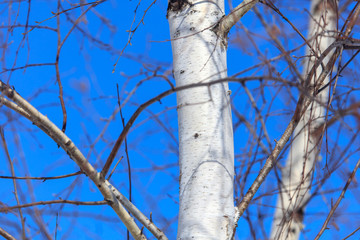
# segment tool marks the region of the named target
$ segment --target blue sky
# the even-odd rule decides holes
[[[128,42],[130,28],[136,26],[152,1],[122,1],[108,0],[95,8],[95,12],[89,12],[79,26],[86,32],[110,46],[110,51],[90,40],[78,29],[74,30],[62,48],[59,65],[68,115],[67,134],[95,166],[100,170],[122,128],[120,114],[107,126],[107,120],[117,107],[116,84],[120,87],[122,102],[138,83],[143,82],[123,108],[124,119],[128,120],[139,105],[170,87],[161,77],[149,78],[156,68],[158,74],[167,75],[174,84],[171,74],[172,53],[166,16],[167,1],[159,0],[149,9],[117,64],[114,73],[112,71],[121,51]],[[129,155],[132,169],[133,201],[148,217],[152,211],[154,221],[169,235],[169,239],[175,239],[178,205],[178,192],[176,95],[171,95],[150,107],[140,115],[128,136]],[[0,124],[4,129],[10,153],[15,163],[16,176],[54,176],[76,172],[80,169],[51,139],[26,120],[8,111],[3,105],[0,109]],[[124,228],[112,210],[106,206],[73,206],[56,204],[39,208],[50,232],[54,236],[57,212],[58,220],[57,239],[113,239],[122,239],[126,234]],[[1,73],[1,80],[6,81],[57,125],[61,127],[62,117],[54,66],[42,66]],[[1,41],[9,44],[2,54],[1,68],[8,69],[13,66],[16,57],[15,67],[40,63],[54,63],[56,54],[57,34],[52,30],[36,29],[28,33],[26,40],[20,45],[25,28],[19,27],[10,32],[3,28],[0,37]],[[265,57],[272,58],[280,54],[253,13],[249,12],[231,32],[228,54],[228,74],[232,75],[259,63],[263,60],[246,34],[246,29],[251,31],[257,46]],[[297,90],[273,88],[272,82],[267,82],[262,94],[259,82],[252,82],[247,85],[253,92],[263,114],[268,113],[266,123],[271,139],[278,139],[288,122],[297,98]],[[103,200],[101,195],[86,176],[79,176],[63,180],[31,181],[36,201],[62,199],[89,201]],[[326,193],[325,189],[342,188],[345,183],[347,175],[359,157],[356,139],[341,169],[323,187],[323,197],[319,196],[312,201],[307,209],[306,224],[308,231],[302,239],[313,239],[323,222],[331,204],[330,199],[336,199],[340,192]],[[339,239],[346,236],[359,225],[358,191],[348,192],[338,214],[345,215],[338,223],[339,231],[332,224],[322,239]],[[330,161],[350,140],[355,131],[350,128],[357,125],[354,119],[347,117],[348,128],[336,125],[330,130],[328,158],[324,153],[322,158]],[[293,7],[279,1],[277,5],[300,30],[306,32],[307,12],[309,1],[293,1]],[[260,7],[267,21],[288,34],[277,36],[288,50],[301,45],[301,39],[275,14]],[[256,116],[240,84],[232,83],[233,99],[236,110],[245,115],[261,135],[260,124],[254,121]],[[275,197],[271,195],[256,200],[245,215],[255,219],[260,211],[265,216],[264,229],[269,232]],[[3,1],[0,5],[2,25],[26,22],[28,3],[13,3],[11,12]],[[241,123],[235,132],[235,144],[236,164],[240,169],[244,154],[254,150],[248,130]],[[29,23],[33,25],[52,16],[51,11],[56,12],[56,1],[32,0]],[[117,157],[125,156],[112,178],[112,183],[128,196],[128,179],[124,147]],[[3,187],[0,191],[2,202],[11,206],[15,205],[12,181],[0,179]],[[0,214],[0,225],[6,226],[13,235],[18,236],[18,218],[12,213]],[[257,159],[245,185],[246,190],[262,165],[263,154],[251,155]],[[239,239],[252,239],[247,221],[241,218],[237,232]],[[287,67],[286,62],[282,60],[274,65],[281,76],[292,82],[293,78]],[[258,197],[276,187],[276,178],[272,173],[259,191]],[[352,70],[343,84],[338,87],[340,96],[349,89],[345,86],[358,76],[357,69],[351,66]],[[1,175],[10,176],[9,166],[2,147],[0,153]],[[61,15],[61,34],[62,40],[72,26],[65,15]],[[19,180],[23,194],[22,203],[33,202],[32,194],[26,195],[29,189],[25,182]],[[23,210],[27,215],[26,221],[31,232],[36,232],[37,227],[28,210]],[[246,72],[242,76],[261,75],[268,70],[264,67]],[[56,17],[39,24],[56,28]],[[91,145],[106,126],[106,132],[92,149]],[[69,16],[73,19],[81,14],[80,9],[69,11]],[[99,20],[98,13],[112,22],[107,26]],[[300,48],[293,56],[303,56],[305,48]],[[65,10],[71,7],[66,1],[61,1]],[[43,239],[43,235],[36,234],[30,239]],[[317,171],[321,171],[325,165],[320,162]],[[239,120],[234,115],[234,125]],[[359,100],[355,93],[351,98]],[[280,158],[286,158],[286,151]],[[232,1],[235,6],[240,1]],[[136,17],[132,26],[136,7]]]

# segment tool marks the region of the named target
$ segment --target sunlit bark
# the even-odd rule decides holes
[[[177,93],[178,119],[179,124],[180,164],[180,207],[179,212],[178,239],[212,239],[216,240],[229,238],[234,224],[233,180],[234,176],[234,162],[233,135],[228,84],[224,82],[206,87],[194,87]],[[172,42],[174,75],[177,86],[207,82],[227,77],[226,48],[224,41],[216,35],[212,29],[224,14],[224,0],[210,1],[193,1],[191,5],[187,3],[169,6],[168,17]]]
[[[304,228],[303,223],[304,209],[309,198],[312,179],[316,160],[320,160],[319,151],[321,144],[322,133],[318,132],[315,135],[314,130],[325,122],[327,105],[329,101],[329,88],[325,87],[330,81],[328,76],[320,88],[321,92],[316,95],[315,99],[307,109],[303,117],[294,131],[293,140],[288,155],[286,165],[282,171],[282,177],[280,185],[280,192],[277,203],[271,234],[271,239],[299,239],[301,230]],[[336,16],[336,5],[335,0],[313,0],[311,4],[311,9],[309,21],[309,31],[308,38],[311,46],[315,53],[308,46],[307,51],[307,59],[304,66],[304,72],[305,76],[312,73],[310,71],[317,59],[329,46],[334,40],[337,19]],[[317,85],[317,77],[322,73],[322,66],[318,66],[310,84],[308,95],[310,96],[314,94],[310,89]],[[331,52],[323,61],[324,66],[328,62]]]

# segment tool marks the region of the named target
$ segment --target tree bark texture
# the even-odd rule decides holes
[[[303,221],[305,206],[310,196],[310,190],[316,161],[320,159],[319,154],[323,132],[315,134],[315,130],[325,122],[326,116],[326,110],[329,103],[329,75],[322,83],[321,90],[318,94],[313,92],[314,86],[317,86],[317,79],[320,75],[322,71],[322,66],[318,66],[309,85],[304,87],[308,92],[308,96],[313,96],[314,100],[306,110],[304,115],[295,129],[291,146],[288,155],[285,167],[282,170],[282,178],[279,186],[280,190],[271,232],[271,239],[282,239],[295,240],[299,239],[301,230],[304,228]],[[337,25],[337,18],[336,14],[337,6],[337,1],[333,0],[313,0],[311,4],[308,38],[311,48],[307,47],[306,54],[307,58],[304,64],[304,75],[312,74],[310,70],[319,57],[335,40]],[[326,65],[332,54],[332,52],[323,59],[323,65]]]
[[[234,226],[234,206],[233,193],[234,163],[233,134],[228,84],[225,82],[212,85],[192,88],[178,92],[177,98],[179,133],[180,197],[178,232],[177,239],[211,239],[218,240],[231,238],[231,233]],[[167,17],[169,21],[173,55],[173,70],[177,86],[200,83],[209,82],[227,77],[226,47],[222,38],[212,30],[218,22],[224,15],[224,0],[205,1],[197,0],[189,2],[183,0],[178,1],[170,0]]]

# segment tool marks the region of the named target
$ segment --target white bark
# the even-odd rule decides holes
[[[219,83],[208,87],[196,87],[178,92],[177,97],[179,130],[180,198],[178,232],[177,239],[211,239],[218,240],[230,238],[234,222],[233,182],[234,174],[233,134],[228,83]],[[222,40],[211,29],[224,14],[224,0],[205,1],[196,0],[179,11],[168,10],[168,17],[172,42],[174,75],[177,87],[189,84],[208,82],[227,77],[226,49]]]
[[[282,171],[282,180],[271,232],[271,239],[283,239],[292,240],[299,239],[300,232],[304,228],[303,223],[303,213],[306,202],[310,195],[310,190],[315,162],[318,158],[319,150],[321,143],[321,136],[312,134],[316,128],[324,123],[326,115],[326,107],[328,104],[329,88],[327,87],[320,92],[316,97],[314,102],[308,107],[303,117],[295,129],[292,143],[287,160],[286,165]],[[310,74],[309,71],[316,60],[325,50],[334,40],[337,19],[336,21],[335,5],[332,0],[313,0],[311,6],[308,40],[316,54],[312,53],[309,47],[307,49],[307,56],[311,56],[304,65],[305,75]],[[311,81],[310,85],[314,86],[323,69],[320,65]],[[330,81],[328,76],[321,85],[324,86]],[[331,54],[330,54],[322,61],[325,66]],[[314,94],[309,91],[309,95]]]

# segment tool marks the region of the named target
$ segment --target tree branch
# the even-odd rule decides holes
[[[34,202],[26,204],[19,205],[8,207],[6,207],[0,208],[0,212],[6,212],[10,210],[17,209],[25,208],[40,205],[59,204],[66,204],[81,205],[85,205],[89,206],[94,205],[103,205],[108,204],[108,202],[104,200],[102,201],[87,201],[89,202],[83,201],[64,200],[60,199],[62,200],[56,200],[44,201]]]
[[[308,97],[306,93],[301,93],[294,113],[291,120],[282,136],[276,143],[276,145],[270,155],[267,159],[264,165],[261,170],[244,197],[237,207],[237,211],[235,217],[235,228],[233,232],[233,237],[237,226],[237,222],[249,205],[254,196],[269,173],[276,162],[279,155],[285,146],[305,111],[312,102],[311,98]],[[336,46],[336,49],[326,66],[318,78],[318,85],[314,87],[314,91],[309,91],[317,94],[319,89],[327,75],[329,74],[334,65],[336,60],[343,48],[344,43],[340,41],[329,46],[327,50],[320,56],[319,60],[314,64],[313,69],[315,69],[321,64],[319,61],[322,61],[325,56]],[[315,71],[310,71],[305,81],[305,86],[310,88],[309,83],[313,76]]]
[[[0,236],[4,237],[6,240],[16,240],[16,239],[2,228],[0,226]]]
[[[356,172],[360,165],[360,158],[357,163],[347,181],[347,182],[344,187],[343,190],[337,200],[335,204],[331,209],[321,229],[317,235],[315,239],[316,240],[318,240],[327,227],[328,224],[332,216],[339,205],[341,201],[344,197],[346,191],[355,176]]]
[[[8,176],[0,176],[0,179],[8,179],[25,180],[42,180],[44,183],[47,179],[48,180],[60,179],[74,176],[76,176],[84,173],[81,171],[79,171],[74,173],[63,175],[51,177],[29,177],[31,176],[26,177]]]
[[[217,34],[217,35],[221,37],[225,40],[227,39],[227,35],[232,27],[251,9],[252,9],[259,0],[245,0],[240,4],[231,12],[227,15],[222,18],[217,26],[215,26],[214,30]]]
[[[134,220],[124,208],[113,192],[115,188],[107,181],[105,181],[92,165],[88,161],[81,152],[69,138],[55,125],[45,116],[19,95],[16,91],[12,89],[6,84],[0,80],[0,91],[11,100],[13,101],[26,112],[28,113],[28,118],[54,140],[57,144],[63,148],[66,152],[76,163],[87,176],[93,181],[104,197],[104,198],[117,214],[135,239],[146,239],[146,237],[136,224]],[[165,235],[152,223],[150,224],[156,227],[150,229],[149,230],[159,239],[167,239]],[[139,216],[143,217],[139,221],[146,226],[150,225],[146,222],[142,222],[143,219],[147,219],[145,216],[131,204],[127,205],[133,207],[127,210],[131,212],[134,208],[138,211],[134,214],[135,218]],[[152,230],[156,228],[157,232]],[[127,200],[123,195],[122,198]],[[119,194],[122,195],[116,190]]]

